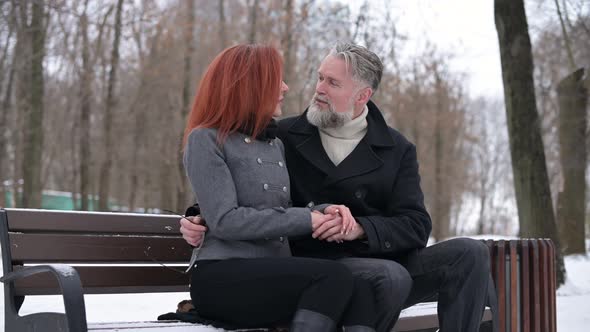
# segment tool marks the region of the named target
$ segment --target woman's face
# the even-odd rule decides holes
[[[279,99],[277,105],[273,114],[274,117],[277,117],[281,115],[282,113],[282,109],[281,111],[282,104],[284,97],[284,93],[288,91],[290,89],[289,88],[285,83],[284,81],[281,81]]]

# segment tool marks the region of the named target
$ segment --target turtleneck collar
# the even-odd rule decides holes
[[[323,128],[319,129],[321,133],[339,139],[356,139],[361,138],[365,135],[367,127],[367,121],[368,107],[365,105],[363,110],[361,114],[357,117],[346,123],[342,126],[337,128]]]

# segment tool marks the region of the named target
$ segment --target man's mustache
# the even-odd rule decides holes
[[[320,97],[319,95],[315,94],[314,95],[313,99],[316,101],[325,102],[323,103],[331,104],[330,100],[328,98],[324,97]]]

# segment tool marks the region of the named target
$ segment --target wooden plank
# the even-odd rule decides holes
[[[531,316],[530,293],[530,259],[529,240],[521,240],[520,256],[521,260],[521,290],[520,294],[521,304],[521,319],[520,323],[521,327],[521,331],[529,332],[531,327],[530,320]]]
[[[506,273],[505,268],[506,264],[505,251],[505,241],[500,239],[497,243],[497,280],[496,282],[498,295],[499,317],[499,331],[502,332],[506,331],[507,326],[506,307],[506,283],[505,279]]]
[[[106,235],[102,236],[67,234],[69,235],[49,234],[27,234],[11,233],[10,238],[12,260],[20,262],[41,263],[59,262],[63,263],[84,262],[143,262],[162,263],[171,262],[186,263],[191,258],[191,248],[181,236],[169,237],[156,236],[150,237]]]
[[[550,305],[549,304],[549,294],[551,286],[549,282],[549,257],[547,248],[547,244],[542,240],[538,240],[539,244],[539,268],[540,272],[539,279],[541,291],[541,330],[546,331],[550,331],[549,314],[550,316],[549,309]]]
[[[534,332],[541,332],[541,313],[540,304],[539,271],[540,273],[539,264],[539,258],[538,245],[536,240],[532,240],[531,243],[531,269],[532,297],[531,301],[532,309],[532,328]]]
[[[510,274],[509,276],[510,284],[510,331],[517,331],[518,319],[518,314],[517,291],[518,287],[517,282],[518,267],[517,262],[517,241],[511,240],[509,243],[509,248],[510,252],[509,256]]]
[[[85,294],[120,293],[178,292],[188,291],[190,275],[182,273],[188,266],[176,266],[167,268],[162,266],[72,266],[79,272]],[[61,294],[55,278],[51,273],[42,273],[19,280],[15,284],[15,291],[17,295],[48,295]],[[15,266],[15,271],[23,267]]]
[[[551,240],[544,240],[547,242],[549,250],[549,270],[552,272],[549,274],[550,278],[550,294],[551,302],[550,300],[551,322],[552,332],[557,332],[556,321],[556,277],[555,254],[555,246]]]
[[[124,213],[92,212],[68,211],[37,210],[25,209],[5,209],[7,214],[9,227],[10,231],[27,233],[28,232],[55,232],[59,233],[66,232],[96,233],[113,234],[158,234],[179,235],[179,216],[169,215],[140,214]]]
[[[397,322],[392,331],[397,332],[423,330],[435,328],[439,327],[437,315],[437,302],[426,302],[424,303],[419,303],[403,310],[402,311]],[[491,321],[492,317],[490,308],[486,307],[482,318],[482,322]]]

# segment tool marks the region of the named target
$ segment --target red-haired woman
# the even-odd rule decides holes
[[[347,331],[374,331],[374,295],[369,282],[354,278],[346,267],[334,261],[291,257],[287,236],[311,236],[312,231],[324,222],[336,217],[308,209],[290,207],[289,178],[285,163],[282,142],[276,138],[273,116],[280,116],[283,94],[289,89],[282,79],[282,60],[278,51],[270,46],[239,45],[223,50],[209,66],[200,84],[185,130],[184,162],[186,171],[201,208],[201,215],[207,223],[208,231],[191,272],[191,297],[198,313],[202,317],[237,327],[259,327],[289,324],[292,332],[334,331],[339,324],[345,326]],[[342,217],[345,229],[353,224],[345,212]]]

